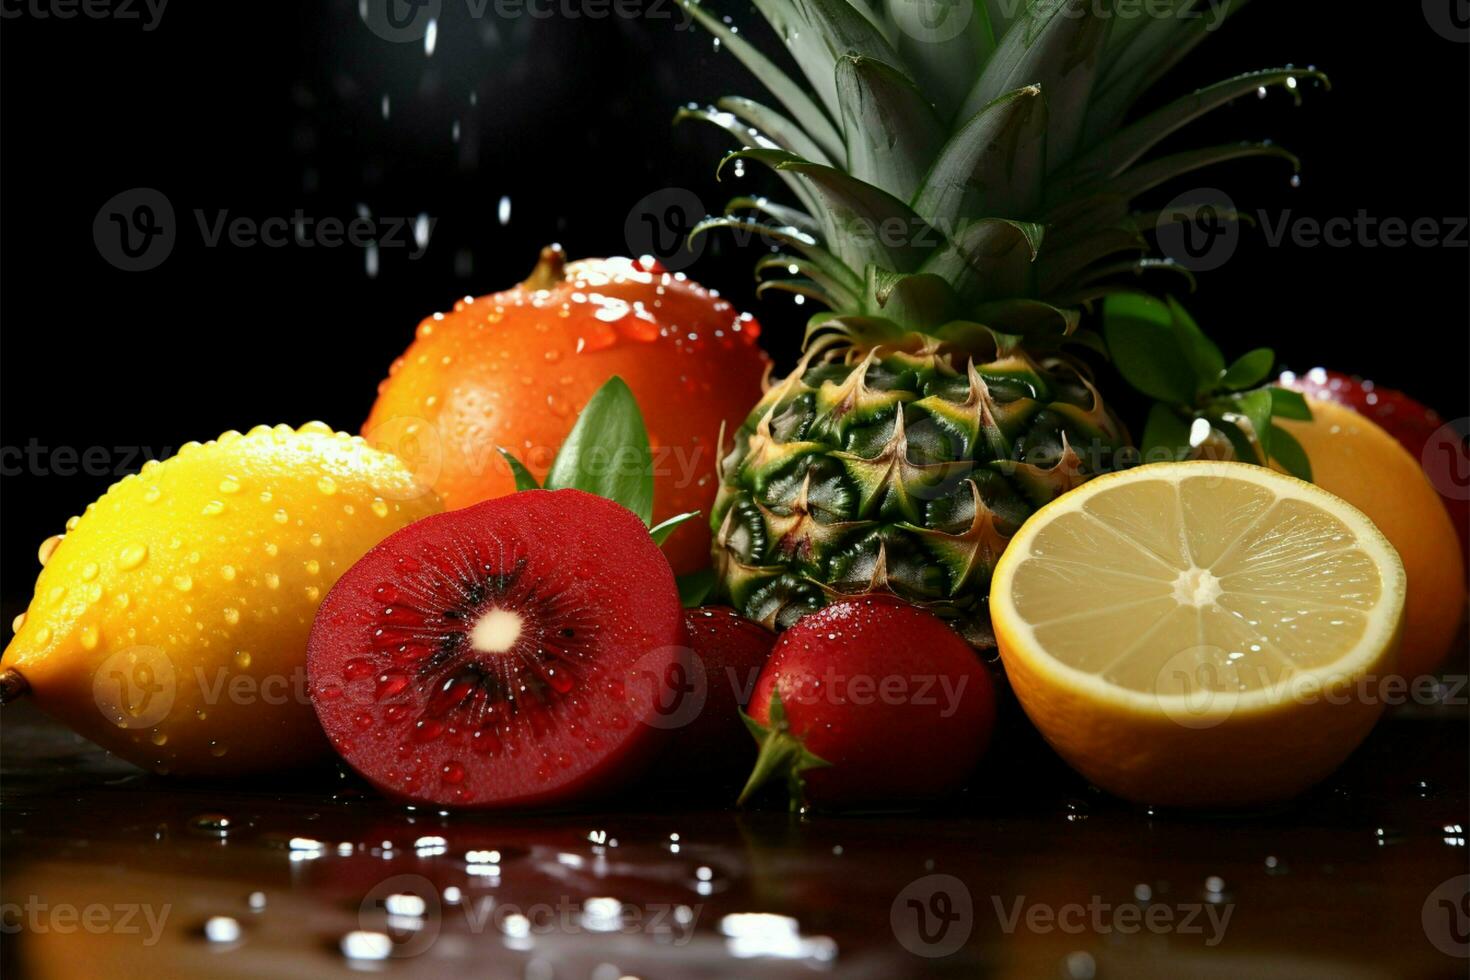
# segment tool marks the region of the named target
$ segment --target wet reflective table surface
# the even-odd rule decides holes
[[[970,977],[1429,977],[1466,975],[1470,938],[1466,837],[1470,731],[1465,708],[1407,709],[1386,720],[1331,782],[1288,806],[1242,814],[1152,813],[1091,791],[1020,728],[967,796],[940,812],[832,816],[733,811],[681,793],[674,773],[659,790],[628,790],[621,806],[524,815],[448,813],[386,802],[350,776],[330,770],[283,780],[188,784],[147,776],[111,759],[23,706],[0,717],[0,881],[4,910],[0,965],[5,977],[316,976],[373,972],[389,975],[554,978]]]

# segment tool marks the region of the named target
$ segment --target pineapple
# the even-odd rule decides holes
[[[799,206],[740,196],[695,231],[726,228],[776,246],[756,264],[762,289],[788,290],[827,308],[809,321],[804,355],[791,375],[770,385],[720,463],[721,490],[714,510],[716,592],[749,617],[778,628],[839,597],[889,591],[945,617],[977,648],[992,647],[986,600],[991,570],[1010,536],[1033,510],[1099,472],[1126,462],[1127,432],[1109,410],[1076,352],[1102,342],[1079,324],[1083,307],[1121,288],[1119,276],[1173,265],[1149,256],[1143,232],[1159,218],[1132,213],[1130,200],[1172,178],[1227,159],[1256,156],[1296,159],[1271,143],[1236,144],[1157,155],[1154,147],[1185,124],[1241,95],[1316,73],[1283,69],[1246,74],[1201,90],[1125,125],[1134,102],[1219,22],[1200,0],[1171,0],[1169,17],[1120,17],[1107,0],[754,0],[807,81],[805,87],[783,72],[727,21],[691,2],[691,15],[764,83],[783,109],[732,96],[679,114],[723,127],[739,144],[720,167],[751,161],[773,169]]]

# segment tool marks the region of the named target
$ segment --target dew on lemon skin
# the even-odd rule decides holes
[[[158,486],[154,485],[149,487],[144,491],[143,498],[146,503],[156,503],[161,497],[161,490]]]
[[[273,572],[268,572],[264,574],[263,579],[268,589],[274,590],[278,588],[280,583],[279,576]]]
[[[227,624],[234,625],[239,624],[240,618],[240,613],[238,609],[234,607],[225,607],[222,612],[223,616]]]
[[[175,589],[182,592],[187,592],[191,590],[193,586],[193,580],[191,576],[187,574],[181,574],[173,577],[172,583]]]
[[[122,570],[130,570],[141,566],[146,559],[148,554],[147,545],[142,543],[134,543],[126,546],[120,551],[117,561],[118,568]]]
[[[44,540],[40,545],[38,549],[37,555],[39,563],[44,567],[57,547],[63,539],[64,535],[52,535]]]
[[[319,574],[320,570],[320,563],[315,559],[306,560],[304,567],[308,574],[313,575]]]
[[[273,519],[280,524],[285,524],[289,520],[289,516],[287,512],[284,508],[279,508],[273,514]]]
[[[96,578],[100,569],[96,562],[88,562],[83,567],[81,571],[81,578],[85,581],[90,581]]]
[[[251,666],[252,660],[252,655],[247,651],[242,650],[237,652],[232,656],[236,666],[242,669],[247,669]]]
[[[211,500],[203,506],[201,513],[205,516],[216,516],[224,512],[225,508],[225,504],[221,501],[217,500]]]
[[[236,576],[236,570],[233,565],[226,564],[221,566],[220,573],[222,578],[227,581],[233,581]]]
[[[12,631],[17,632],[24,627],[27,617],[26,613],[22,612],[12,619]]]
[[[381,498],[375,498],[370,506],[373,513],[380,518],[388,516],[389,511],[389,505]]]
[[[323,539],[320,533],[314,532],[309,537],[308,542],[314,547],[319,547],[323,544]]]
[[[81,629],[79,640],[83,649],[88,651],[95,650],[99,644],[100,640],[100,635],[97,626],[93,624],[89,624]]]
[[[323,476],[317,480],[317,488],[322,494],[330,496],[337,492],[337,486],[334,480],[329,476]]]
[[[218,485],[219,492],[226,494],[232,494],[238,492],[241,486],[238,480],[234,477],[226,476]]]
[[[304,591],[306,598],[313,603],[319,600],[321,593],[319,587],[315,586],[307,586]]]
[[[34,636],[34,641],[37,646],[44,646],[50,641],[52,634],[50,628],[46,626],[41,626]]]

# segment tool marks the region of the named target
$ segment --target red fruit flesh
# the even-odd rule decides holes
[[[681,782],[708,786],[726,784],[737,788],[755,758],[755,747],[743,724],[739,713],[746,705],[776,640],[774,634],[728,607],[716,606],[685,610],[685,626],[691,650],[691,694],[699,708],[671,741],[659,768],[678,775]]]
[[[528,491],[421,520],[389,536],[343,575],[318,611],[308,644],[308,675],[311,698],[330,741],[352,767],[387,794],[427,803],[485,807],[554,803],[584,797],[631,775],[658,747],[659,726],[653,723],[671,673],[684,665],[682,610],[670,566],[637,516],[617,504],[577,490]]]
[[[746,795],[758,784],[781,773],[788,777],[794,808],[798,791],[810,805],[839,807],[862,803],[922,800],[943,797],[960,788],[987,748],[994,724],[995,696],[990,675],[968,644],[936,617],[893,597],[875,596],[828,606],[804,618],[781,635],[752,695],[749,716],[768,733]],[[785,751],[793,761],[770,760]]]
[[[1459,536],[1462,548],[1470,563],[1470,501],[1464,492],[1463,478],[1470,470],[1470,451],[1463,437],[1463,431],[1446,439],[1443,418],[1436,412],[1402,392],[1332,370],[1318,367],[1301,374],[1284,372],[1278,380],[1279,384],[1318,399],[1338,403],[1370,419],[1398,441],[1424,469],[1431,482],[1439,492]]]

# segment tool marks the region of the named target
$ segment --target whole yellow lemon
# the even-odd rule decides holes
[[[397,458],[317,422],[298,428],[264,426],[181,447],[177,455],[120,480],[40,549],[43,566],[32,599],[0,661],[7,687],[25,689],[41,709],[86,737],[137,765],[162,773],[234,775],[307,763],[330,752],[307,696],[305,662],[307,637],[320,601],[341,574],[384,536],[443,507]]]

